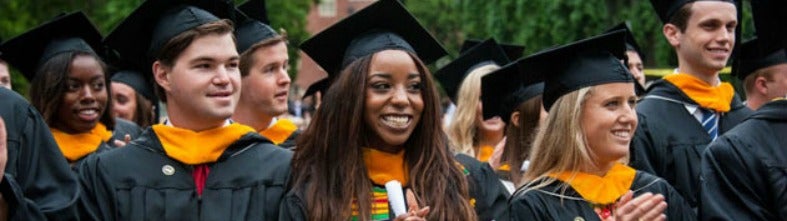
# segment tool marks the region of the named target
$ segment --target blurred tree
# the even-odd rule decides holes
[[[599,34],[621,22],[627,21],[635,33],[635,37],[645,53],[647,67],[673,67],[677,65],[675,54],[664,38],[661,29],[662,25],[651,6],[650,1],[644,0],[499,0],[483,1],[461,0],[420,0],[418,1],[407,1],[407,6],[418,19],[427,26],[430,30],[449,50],[455,57],[462,42],[467,38],[483,39],[494,36],[499,42],[522,44],[527,47],[526,54],[536,52],[541,50]],[[749,39],[753,34],[753,27],[751,23],[750,7],[747,1],[744,5],[743,30],[743,39]],[[448,62],[444,60],[439,66]]]

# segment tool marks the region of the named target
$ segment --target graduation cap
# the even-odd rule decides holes
[[[498,45],[494,39],[489,39],[462,53],[458,58],[457,58],[439,70],[435,72],[434,76],[440,83],[442,87],[453,102],[456,103],[459,90],[462,83],[466,76],[473,70],[483,65],[494,64],[501,66],[508,64],[510,61],[503,50]]]
[[[751,1],[752,15],[757,36],[760,41],[766,43],[767,47],[779,48],[783,48],[787,49],[787,27],[784,22],[787,18],[787,14],[783,13],[786,8],[787,10],[787,1],[781,0],[759,0],[757,1]]]
[[[633,77],[621,61],[625,56],[625,31],[616,31],[585,39],[552,49],[548,49],[525,58],[524,66],[534,73],[534,81],[542,80],[545,82],[543,96],[544,106],[548,111],[559,97],[584,87],[617,82],[634,82]]]
[[[101,35],[83,12],[73,12],[56,18],[3,43],[0,47],[0,51],[4,52],[3,58],[12,66],[16,67],[24,76],[29,81],[33,79],[39,67],[52,58],[59,54],[67,52],[84,52],[98,55],[97,52],[102,52],[103,48],[101,44]]]
[[[147,81],[142,72],[133,70],[126,69],[117,72],[111,77],[111,81],[125,84],[133,88],[136,92],[140,94],[147,99],[151,101],[156,101],[155,97],[151,83]]]
[[[660,19],[664,24],[668,23],[672,16],[682,7],[687,3],[691,3],[699,1],[716,1],[729,2],[735,4],[740,16],[740,8],[738,4],[733,0],[649,0],[654,8]]]
[[[739,54],[738,54],[732,73],[741,80],[744,80],[747,76],[760,69],[780,64],[787,63],[787,54],[785,49],[777,46],[774,47],[772,43],[762,41],[756,37],[746,42],[742,43]]]
[[[150,69],[156,53],[172,38],[183,32],[204,24],[217,21],[221,18],[234,19],[236,11],[232,3],[227,0],[146,0],[138,7],[103,40],[107,46],[115,50],[123,57],[137,67],[144,70]]]
[[[236,46],[239,53],[242,53],[250,48],[255,44],[280,35],[268,25],[268,19],[264,0],[250,0],[238,7],[241,12],[238,17],[239,22],[236,26],[235,33],[237,44]]]
[[[493,117],[498,116],[507,124],[509,123],[511,114],[519,104],[539,95],[543,94],[544,82],[536,81],[526,75],[526,69],[522,67],[523,59],[520,59],[505,66],[481,78],[483,113],[484,119],[488,119]]]
[[[299,48],[310,57],[327,72],[330,77],[340,72],[344,67],[357,59],[383,50],[394,49],[407,51],[415,53],[425,64],[429,64],[446,55],[447,53],[440,43],[433,37],[398,0],[380,0],[347,17],[302,43]]]
[[[623,30],[626,32],[626,36],[625,41],[626,50],[631,50],[636,51],[642,58],[643,54],[641,50],[641,49],[634,38],[634,35],[629,26],[626,22],[621,22],[621,23],[611,28],[604,32],[608,33],[619,30]]]
[[[498,46],[502,48],[509,60],[515,60],[523,56],[523,54],[526,46],[510,44],[502,43],[498,43]],[[473,47],[481,43],[481,40],[473,39],[469,39],[464,41],[462,45],[460,50],[460,54],[464,53]],[[492,39],[494,38],[489,38]]]
[[[320,92],[321,94],[325,94],[325,92],[330,85],[332,79],[330,77],[326,77],[313,83],[308,87],[306,91],[302,97],[304,99],[315,94],[316,92]]]

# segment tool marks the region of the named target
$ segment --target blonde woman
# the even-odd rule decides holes
[[[483,119],[483,108],[480,101],[481,91],[481,78],[486,75],[498,69],[509,62],[504,51],[500,48],[494,40],[490,39],[483,42],[465,52],[452,62],[434,74],[457,107],[452,120],[446,130],[454,152],[474,157],[482,162],[487,162],[492,154],[495,145],[503,139],[505,123],[498,117],[487,120]]]
[[[621,62],[624,57],[624,32],[618,31],[578,42],[531,56],[524,65],[539,75],[544,76],[545,86],[543,97],[545,108],[550,111],[547,120],[537,134],[531,152],[530,166],[524,176],[525,185],[517,191],[511,200],[508,209],[511,220],[695,220],[696,216],[681,196],[664,180],[636,170],[624,164],[629,153],[629,146],[638,121],[634,107],[637,100],[634,87],[634,79]]]

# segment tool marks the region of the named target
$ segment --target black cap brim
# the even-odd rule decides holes
[[[625,56],[625,31],[615,31],[574,42],[566,45],[536,53],[526,58],[523,65],[533,72],[535,81],[543,80],[545,83],[543,96],[544,106],[548,111],[561,96],[584,87],[617,82],[634,82],[633,77],[622,62]]]
[[[509,123],[511,113],[519,104],[543,93],[543,82],[534,82],[531,77],[527,77],[526,68],[521,65],[525,62],[521,59],[505,66],[481,78],[481,98],[483,105],[483,115],[484,119],[488,119],[497,116],[501,117],[504,122]]]
[[[388,46],[379,44],[387,43],[392,44],[401,44],[397,41],[379,42],[365,42],[360,52],[349,50],[351,44],[358,38],[370,33],[392,33],[402,38],[414,50],[417,55],[425,64],[429,64],[446,55],[447,53],[440,43],[433,37],[399,1],[393,0],[379,0],[333,25],[302,43],[299,48],[310,57],[330,75],[336,75],[346,64],[348,53],[357,56],[376,52],[375,49],[400,47],[395,45]]]
[[[456,103],[459,89],[466,76],[473,70],[483,64],[494,64],[500,66],[506,65],[510,62],[504,51],[497,44],[494,39],[489,39],[468,50],[453,61],[435,72],[434,76],[440,83],[442,87],[453,102]]]
[[[0,49],[5,55],[3,56],[8,63],[20,71],[28,81],[32,80],[35,76],[37,70],[42,63],[60,53],[71,51],[79,51],[99,55],[103,51],[103,47],[101,43],[102,36],[85,14],[81,12],[75,12],[54,19],[3,43]]]
[[[503,50],[507,56],[509,60],[513,61],[518,59],[522,57],[526,48],[525,46],[505,43],[497,43]],[[460,49],[460,54],[462,54],[473,47],[481,43],[483,41],[476,39],[469,39],[464,41]],[[492,39],[494,38],[489,38]]]
[[[104,41],[109,48],[115,50],[125,59],[141,70],[149,70],[151,66],[155,52],[173,37],[185,31],[203,24],[216,21],[220,18],[234,19],[236,11],[233,4],[227,0],[146,0],[138,7],[109,34]]]

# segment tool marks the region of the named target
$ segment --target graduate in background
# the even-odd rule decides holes
[[[787,215],[787,190],[784,185],[787,181],[787,136],[787,101],[787,91],[780,95],[770,95],[778,98],[759,105],[756,112],[746,120],[711,143],[702,156],[701,178],[701,203],[699,209],[700,220],[783,220]],[[743,59],[736,64],[735,71],[740,78],[751,72],[757,78],[745,77],[747,82],[751,80],[757,82],[756,88],[764,89],[763,75],[771,74],[785,76],[784,72],[778,73],[768,73],[783,68],[786,59],[785,46],[787,31],[783,28],[784,12],[787,7],[784,1],[752,1],[752,7],[757,33],[760,37],[756,40],[744,45],[744,49],[740,55]],[[769,91],[779,87],[776,82],[772,82],[766,87]]]
[[[148,128],[136,139],[124,148],[89,157],[80,169],[82,219],[91,220],[276,220],[289,169],[291,152],[274,145],[262,137],[253,128],[229,121],[240,94],[239,58],[233,36],[232,21],[225,19],[236,13],[232,3],[221,1],[179,1],[153,0],[144,2],[104,39],[109,46],[137,67],[151,69],[157,84],[159,96],[167,105],[168,120]]]
[[[746,95],[746,105],[753,110],[757,110],[763,105],[776,98],[783,98],[787,93],[787,51],[781,46],[773,43],[769,43],[756,37],[741,45],[740,51],[733,73],[738,78],[743,81],[743,85]]]
[[[300,136],[293,162],[292,189],[287,195],[281,211],[281,220],[491,220],[496,218],[503,209],[507,195],[490,167],[464,155],[454,158],[446,143],[447,139],[441,128],[439,95],[426,65],[447,54],[442,47],[397,0],[381,0],[355,13],[303,43],[300,48],[329,73],[337,73],[310,125]],[[417,197],[417,205],[410,204],[411,211],[397,216],[393,212],[394,202],[390,206],[385,183],[395,180]]]
[[[731,84],[720,81],[719,72],[724,68],[736,42],[736,31],[739,19],[737,3],[730,0],[709,0],[697,1],[675,0],[651,0],[663,24],[663,33],[666,39],[675,50],[678,60],[678,73],[668,75],[652,84],[647,95],[642,98],[637,107],[639,123],[631,148],[631,167],[662,177],[677,189],[694,209],[698,205],[700,161],[702,151],[718,136],[732,128],[750,114],[751,110],[744,106],[735,92]]]
[[[464,154],[475,158],[482,162],[487,162],[491,156],[496,145],[503,139],[505,124],[498,116],[484,121],[482,114],[483,108],[480,101],[481,89],[481,78],[510,62],[502,48],[498,45],[494,39],[489,39],[462,53],[459,57],[436,72],[435,77],[441,84],[446,93],[456,105],[456,110],[446,131],[449,136],[453,152]]]
[[[79,188],[77,180],[62,155],[45,122],[36,109],[28,103],[25,99],[15,92],[4,88],[0,88],[0,116],[5,122],[6,159],[4,172],[0,186],[1,199],[7,207],[8,217],[0,217],[9,220],[77,220],[77,200],[79,196]]]
[[[733,75],[742,80],[747,99],[745,104],[753,110],[757,110],[763,105],[776,98],[784,97],[787,93],[787,31],[784,27],[782,21],[787,18],[783,12],[787,5],[783,1],[764,0],[752,2],[752,11],[757,37],[742,44],[733,69]]]
[[[482,78],[482,95],[481,99],[485,107],[483,111],[484,120],[496,116],[501,117],[507,125],[505,130],[506,136],[505,143],[499,160],[495,160],[494,156],[489,162],[492,167],[497,168],[497,173],[503,181],[509,191],[513,192],[516,188],[522,185],[521,178],[529,163],[527,159],[538,127],[546,119],[547,113],[542,105],[543,81],[534,80],[533,76],[526,71],[527,67],[522,66],[522,58],[505,66]]]
[[[114,73],[111,78],[111,86],[113,105],[112,103],[113,117],[120,118],[133,122],[142,129],[157,123],[156,107],[158,102],[154,92],[152,83],[145,78],[143,72],[130,69],[124,69]],[[134,139],[136,136],[132,136]]]
[[[240,56],[240,70],[242,78],[242,90],[239,102],[232,118],[239,123],[250,126],[277,145],[288,148],[295,147],[295,139],[299,133],[296,125],[290,119],[276,117],[288,112],[288,94],[291,81],[288,73],[289,67],[289,61],[286,36],[281,35],[263,22],[268,20],[265,10],[265,0],[251,0],[239,7],[247,17],[237,25],[235,32],[238,52]]]
[[[20,70],[28,80],[32,80],[30,91],[31,102],[43,116],[64,156],[71,164],[76,163],[89,154],[108,150],[114,147],[121,146],[130,140],[127,135],[138,129],[132,122],[112,119],[109,77],[106,73],[106,66],[99,55],[103,50],[100,33],[81,11],[62,16],[29,31],[4,43],[1,49],[10,64]]]
[[[644,73],[644,67],[643,63],[644,59],[643,54],[641,50],[634,37],[633,33],[629,27],[628,23],[623,22],[606,31],[607,33],[612,32],[619,30],[624,30],[626,33],[626,66],[633,76],[636,82],[636,91],[638,96],[644,95],[646,91],[645,84],[646,86],[646,77]]]
[[[511,220],[692,220],[696,217],[681,196],[664,180],[625,165],[630,143],[637,125],[637,117],[634,109],[637,99],[633,77],[621,61],[625,59],[624,32],[618,31],[583,40],[526,57],[523,65],[541,77],[545,82],[543,98],[545,107],[550,111],[547,120],[538,132],[530,155],[531,163],[524,177],[526,184],[516,192],[510,203],[508,210]]]

